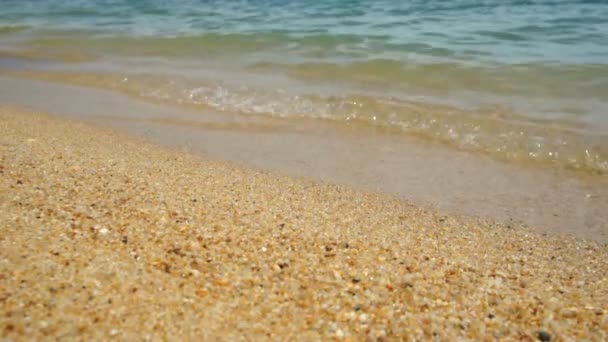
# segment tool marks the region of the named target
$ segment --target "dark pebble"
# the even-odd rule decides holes
[[[538,340],[542,341],[547,342],[551,341],[551,335],[545,331],[544,331],[540,330],[542,331],[537,332],[537,336]]]
[[[362,280],[359,278],[352,278],[352,282],[355,283],[355,284],[360,282]]]
[[[361,305],[357,304],[353,307],[354,312],[355,311],[360,311],[361,309]]]

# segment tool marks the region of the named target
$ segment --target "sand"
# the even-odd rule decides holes
[[[525,229],[445,215],[422,209],[393,197],[242,168],[160,147],[104,129],[14,108],[0,107],[0,333],[3,339],[136,339],[277,340],[362,339],[455,340],[537,339],[602,341],[608,339],[608,245],[565,237],[541,236]]]

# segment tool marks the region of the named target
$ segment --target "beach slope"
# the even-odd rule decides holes
[[[421,209],[391,197],[240,168],[167,149],[98,128],[16,108],[0,107],[0,336],[10,340],[52,338],[109,339],[164,338],[316,340],[331,337],[351,339],[382,338],[495,340],[504,337],[532,340],[536,338],[606,340],[608,331],[608,253],[606,245],[563,237],[544,237],[519,228],[446,216]]]

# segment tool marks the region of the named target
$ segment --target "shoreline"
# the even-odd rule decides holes
[[[361,95],[329,97],[320,102],[302,89],[302,99],[285,94],[273,99],[263,100],[273,92],[266,94],[268,84],[279,83],[275,86],[298,89],[301,85],[284,83],[281,78],[263,81],[260,90],[263,94],[240,94],[234,86],[242,82],[245,86],[251,84],[249,78],[254,77],[243,70],[224,74],[213,69],[200,71],[212,75],[208,80],[204,77],[191,84],[177,72],[175,81],[160,75],[170,70],[161,69],[147,76],[120,72],[120,68],[110,72],[94,72],[105,69],[101,65],[85,67],[72,66],[64,71],[53,70],[51,66],[23,66],[0,70],[0,76],[13,77],[86,87],[117,92],[138,100],[163,106],[174,106],[200,112],[218,111],[227,115],[239,115],[271,120],[275,119],[295,121],[316,121],[320,125],[334,125],[363,131],[381,131],[389,135],[401,135],[413,140],[489,157],[498,161],[525,166],[561,170],[583,175],[605,175],[607,165],[603,159],[605,148],[602,137],[607,137],[604,123],[575,123],[565,118],[555,118],[548,121],[530,118],[526,119],[521,114],[506,107],[485,105],[475,109],[442,100],[438,98],[429,101],[406,99],[391,104],[393,95],[386,97],[364,91]],[[317,84],[319,93],[334,94],[332,88]],[[331,109],[321,106],[302,111],[297,107],[317,106],[323,103]],[[377,113],[379,120],[371,117],[369,113]],[[273,103],[280,107],[272,109],[267,106]],[[339,106],[346,106],[347,110],[340,110]],[[63,63],[54,67],[64,68]],[[225,89],[221,82],[228,82]],[[282,114],[275,116],[277,110]],[[288,101],[293,104],[285,106]]]
[[[102,128],[19,109],[0,106],[0,145],[2,156],[0,235],[0,327],[5,338],[112,338],[186,338],[325,339],[404,338],[431,339],[535,338],[541,331],[556,339],[605,339],[608,331],[607,251],[605,245],[563,237],[544,237],[526,230],[435,213],[388,196],[237,167],[164,148]]]
[[[344,185],[367,191],[376,191],[397,196],[426,208],[436,208],[445,214],[470,216],[497,221],[506,225],[527,225],[537,232],[549,234],[570,234],[578,237],[604,242],[608,241],[608,181],[602,176],[577,177],[570,173],[506,164],[482,156],[424,144],[414,140],[369,130],[364,137],[359,131],[304,121],[293,123],[272,119],[248,118],[224,113],[204,112],[147,103],[111,91],[39,81],[0,77],[0,102],[55,114],[114,128],[168,147],[187,150],[192,153],[257,169],[275,171],[288,175]]]

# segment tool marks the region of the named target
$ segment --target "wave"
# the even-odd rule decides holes
[[[101,33],[92,31],[84,33],[51,31],[33,35],[33,38],[21,43],[21,48],[42,51],[63,51],[67,53],[84,53],[97,56],[152,57],[191,61],[222,61],[230,60],[247,64],[251,70],[285,73],[294,78],[304,80],[384,86],[406,92],[415,91],[442,93],[464,90],[490,94],[513,95],[530,95],[538,97],[588,99],[603,99],[608,91],[608,64],[594,63],[568,63],[538,62],[516,63],[476,63],[475,58],[492,58],[481,46],[456,50],[422,42],[400,43],[391,42],[389,37],[380,35],[366,37],[346,34],[316,34],[296,35],[284,32],[252,33],[208,33],[170,37],[148,36],[107,36]],[[369,51],[375,51],[377,58]],[[488,36],[495,33],[487,31]]]
[[[0,24],[0,35],[6,35],[20,32],[25,31],[31,28],[30,26],[24,25],[15,25],[1,26]]]
[[[608,133],[594,130],[586,125],[557,120],[534,120],[499,106],[490,106],[471,110],[445,105],[415,101],[404,101],[388,96],[350,95],[325,95],[305,93],[294,93],[287,90],[240,85],[233,85],[222,82],[147,75],[125,75],[47,72],[36,72],[32,77],[115,90],[150,101],[182,105],[206,110],[210,109],[248,115],[268,116],[286,119],[305,119],[329,121],[337,124],[385,130],[397,134],[405,134],[467,151],[482,153],[504,161],[529,163],[603,174],[608,173]]]
[[[584,64],[574,65],[535,63],[503,65],[499,64],[488,66],[458,63],[430,63],[404,62],[387,59],[379,59],[348,63],[279,63],[265,62],[255,63],[250,66],[252,70],[284,72],[295,78],[312,81],[333,83],[340,82],[368,85],[376,85],[385,89],[395,88],[405,92],[440,94],[465,91],[506,96],[518,95],[543,98],[569,98],[579,100],[605,100],[605,96],[608,92],[608,64]]]
[[[101,32],[90,31],[85,34],[70,32],[55,31],[50,33],[46,32],[41,32],[29,40],[22,43],[23,47],[31,47],[73,50],[89,50],[101,53],[120,55],[142,55],[200,57],[213,53],[223,55],[241,55],[252,52],[269,51],[279,52],[291,49],[328,49],[336,52],[341,46],[359,44],[367,41],[382,40],[382,36],[372,37],[363,37],[347,34],[341,35],[319,34],[294,35],[283,32],[253,33],[211,33],[169,36],[159,36],[105,35]]]

